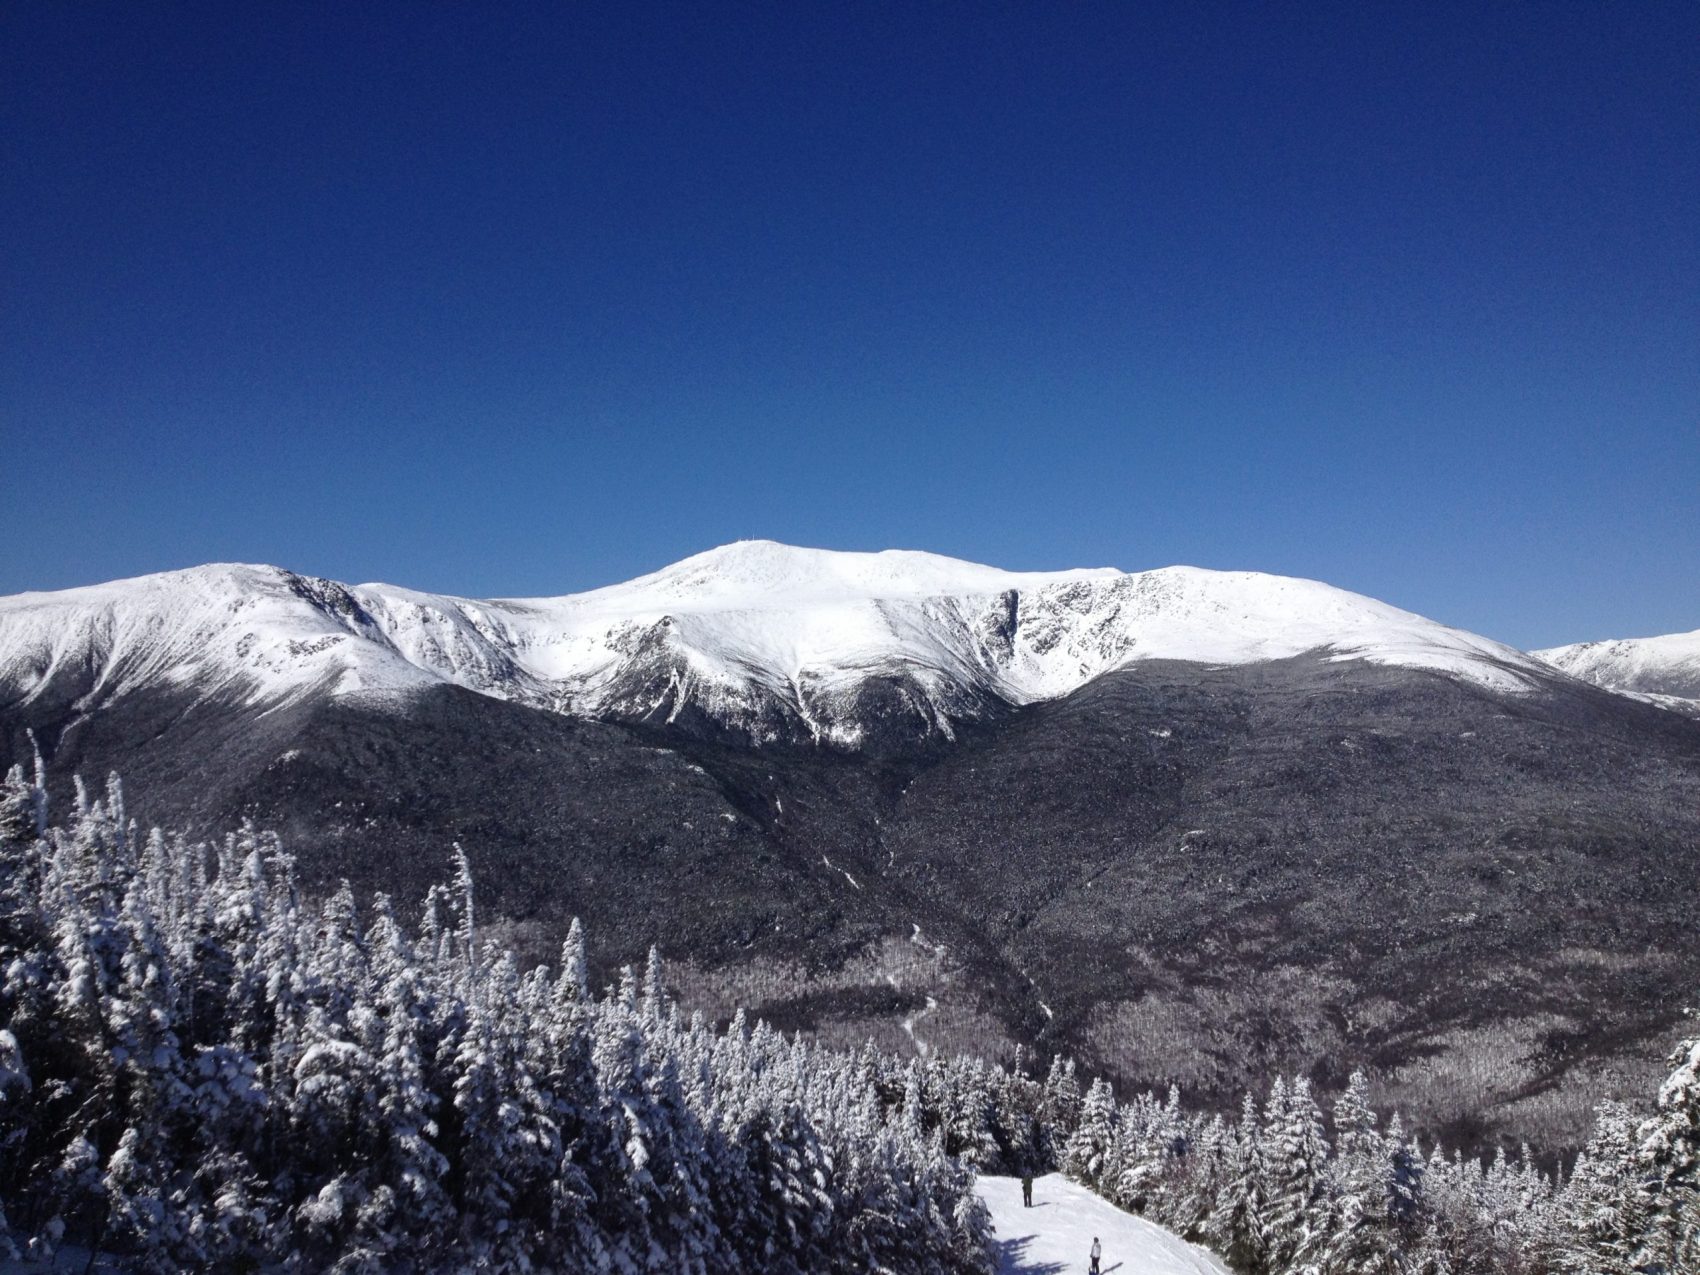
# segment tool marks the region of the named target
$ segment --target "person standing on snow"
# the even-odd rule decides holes
[[[1032,1207],[1033,1177],[1030,1173],[1024,1173],[1021,1177],[1024,1207]]]
[[[1098,1237],[1094,1236],[1090,1256],[1090,1275],[1100,1275],[1100,1263],[1102,1254],[1101,1245]]]

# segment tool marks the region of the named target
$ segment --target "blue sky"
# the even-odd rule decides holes
[[[310,5],[7,5],[0,14],[0,487],[11,515],[0,592],[58,587],[212,560],[266,561],[338,578],[485,595],[560,593],[624,578],[718,543],[753,536],[837,548],[916,547],[1017,568],[1185,563],[1316,576],[1524,646],[1700,627],[1700,24],[1695,4],[1306,4]]]

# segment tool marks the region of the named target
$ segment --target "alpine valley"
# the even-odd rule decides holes
[[[1656,1078],[1700,953],[1700,634],[1527,653],[1313,581],[1186,568],[1013,573],[918,552],[838,553],[745,541],[627,583],[556,599],[478,601],[227,564],[0,601],[0,766],[43,760],[55,803],[117,771],[141,822],[211,833],[244,821],[279,831],[311,889],[384,890],[409,909],[464,845],[497,939],[536,959],[555,949],[576,914],[596,938],[592,969],[603,978],[660,944],[685,1004],[725,1018],[734,1006],[831,1042],[983,1054],[1065,1053],[1126,1085],[1169,1084],[1224,1105],[1271,1073],[1309,1071],[1326,1085],[1361,1063],[1410,1122],[1453,1143],[1520,1135],[1552,1148],[1577,1142],[1599,1098],[1644,1093]]]

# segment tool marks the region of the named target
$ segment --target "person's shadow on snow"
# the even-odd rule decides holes
[[[1004,1275],[1068,1275],[1070,1269],[1063,1263],[1034,1261],[1025,1256],[1036,1237],[1032,1236],[1023,1236],[997,1242],[998,1271]]]

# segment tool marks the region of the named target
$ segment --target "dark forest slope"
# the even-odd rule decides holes
[[[1128,1083],[1174,1081],[1221,1100],[1272,1070],[1371,1063],[1394,1098],[1431,1127],[1484,1108],[1521,1133],[1563,1140],[1599,1094],[1643,1089],[1700,960],[1700,723],[1563,679],[1534,695],[1504,696],[1432,673],[1307,658],[1226,668],[1155,662],[1103,677],[1066,699],[1004,712],[961,738],[857,755],[805,747],[747,748],[689,733],[571,719],[444,686],[401,698],[309,698],[268,712],[153,692],[82,707],[75,677],[25,704],[0,705],[7,762],[28,758],[24,727],[34,727],[62,797],[72,774],[124,773],[140,818],[213,830],[245,817],[284,833],[311,884],[344,878],[413,903],[461,841],[506,939],[537,955],[549,951],[575,913],[595,924],[605,971],[658,943],[682,962],[687,993],[712,1010],[750,1000],[784,1026],[998,1053],[1018,1043],[1070,1050]]]

